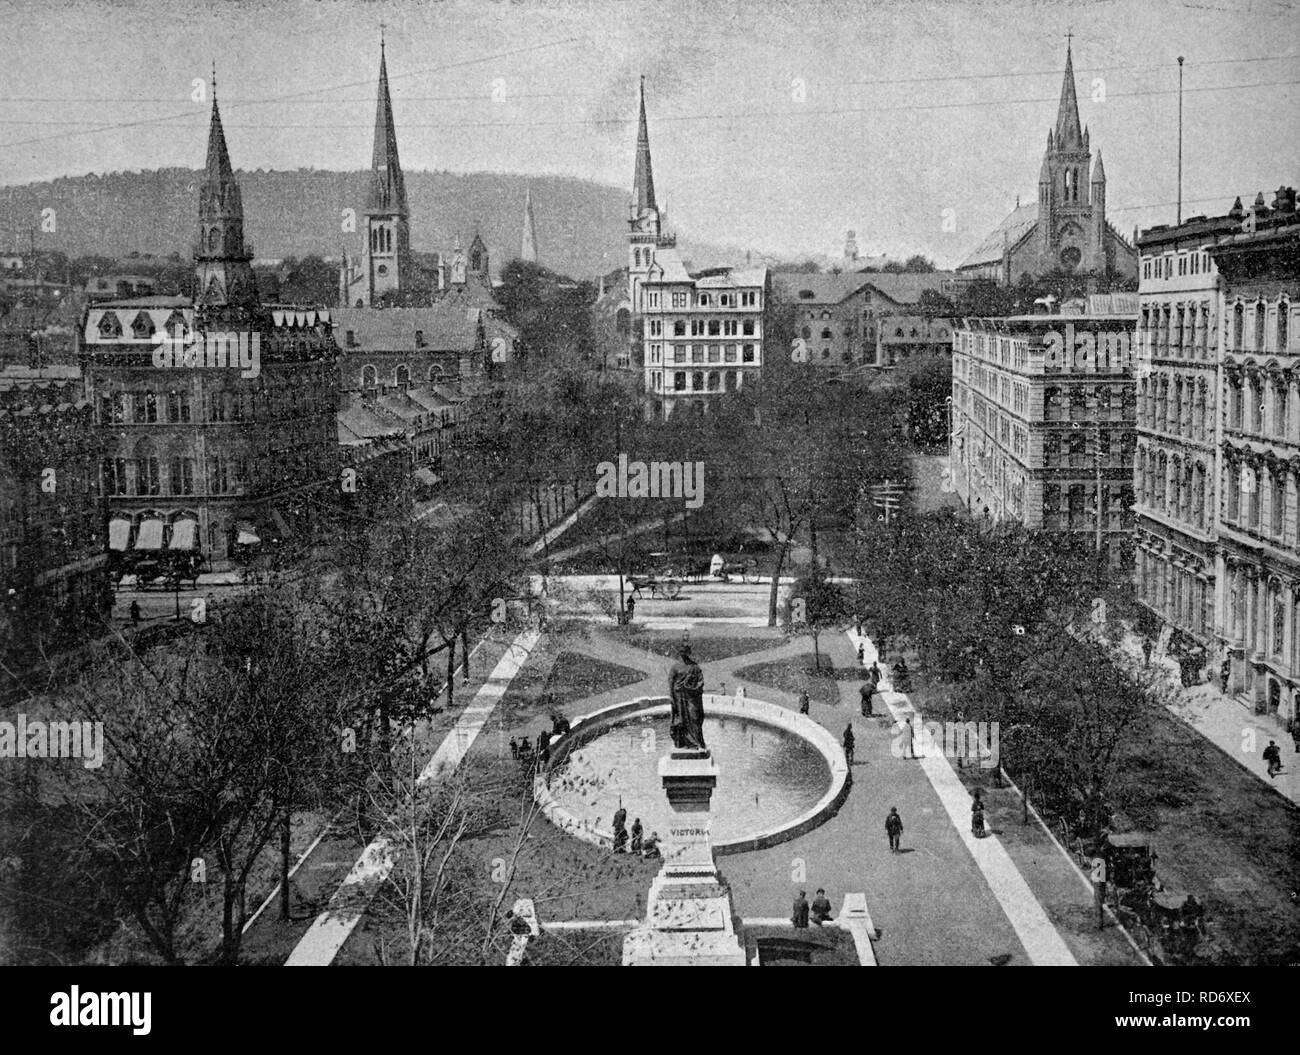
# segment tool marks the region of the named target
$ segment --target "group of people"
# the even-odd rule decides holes
[[[645,858],[660,857],[659,838],[657,832],[652,832],[649,837],[645,837],[643,827],[639,818],[634,819],[630,832],[626,827],[627,811],[620,805],[613,818],[613,853],[628,853]]]
[[[810,906],[806,896],[806,891],[800,890],[794,902],[792,916],[792,924],[797,929],[807,929],[810,921],[819,926],[832,920],[832,914],[831,905],[823,888],[818,888],[814,899]]]
[[[537,735],[535,748],[527,735],[520,740],[510,737],[509,748],[512,757],[525,769],[535,766],[545,766],[549,763],[551,755],[551,741],[567,734],[570,728],[570,722],[563,715],[556,713],[551,715],[552,721],[551,731],[544,730]]]

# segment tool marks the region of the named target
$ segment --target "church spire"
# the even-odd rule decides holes
[[[403,176],[400,164],[389,89],[384,41],[381,36],[381,57],[372,166],[372,179],[367,212],[407,215],[407,202]]]
[[[200,304],[207,308],[251,308],[256,305],[257,296],[250,265],[252,251],[244,239],[244,219],[241,194],[229,156],[215,91],[216,83],[214,70],[213,97],[204,176],[199,193],[198,240],[194,253]]]
[[[640,105],[633,193],[636,212],[639,214],[647,210],[657,210],[653,180],[645,104],[644,75],[640,82]]]
[[[538,262],[537,240],[531,195],[531,186],[529,185],[526,190],[521,251],[520,258],[525,261],[534,263]]]
[[[1076,148],[1083,144],[1072,60],[1071,44],[1067,42],[1067,58],[1055,131],[1055,145],[1058,150]]]

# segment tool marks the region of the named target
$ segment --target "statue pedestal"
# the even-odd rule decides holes
[[[709,805],[719,771],[708,750],[675,749],[658,763],[660,776],[674,815],[660,845],[665,861],[648,892],[646,922],[631,932],[624,941],[623,965],[689,966],[746,965],[745,952],[734,931],[730,890],[718,874],[711,850]]]

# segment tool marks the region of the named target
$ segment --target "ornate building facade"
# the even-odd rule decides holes
[[[1141,397],[1141,448],[1135,472],[1139,502],[1137,595],[1166,623],[1204,644],[1215,669],[1226,663],[1229,691],[1258,714],[1270,714],[1283,722],[1296,722],[1300,679],[1300,340],[1300,221],[1293,189],[1282,187],[1269,207],[1261,194],[1248,210],[1238,200],[1224,217],[1198,217],[1176,227],[1154,228],[1142,236]]]
[[[108,549],[117,564],[178,551],[203,556],[215,569],[260,551],[265,542],[310,534],[313,505],[322,489],[337,486],[338,445],[335,415],[339,394],[337,353],[326,312],[272,312],[260,303],[251,270],[252,249],[244,239],[242,199],[229,157],[214,91],[205,176],[199,194],[198,240],[194,255],[198,300],[164,296],[101,301],[88,307],[81,328],[81,363],[104,448],[102,480],[109,507]]]

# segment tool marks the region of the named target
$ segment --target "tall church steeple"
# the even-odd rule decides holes
[[[386,293],[401,294],[409,281],[410,267],[409,215],[404,180],[399,158],[386,63],[385,43],[381,34],[381,55],[370,187],[366,210],[367,224],[367,245],[363,260],[365,282],[361,299],[365,306],[371,306]]]
[[[644,76],[639,87],[639,116],[632,200],[629,209],[629,252],[628,263],[629,299],[633,313],[639,313],[641,309],[639,302],[640,289],[654,262],[656,251],[666,241],[662,238],[663,218],[657,203],[653,182],[646,113]]]
[[[645,103],[644,75],[640,82],[640,91],[639,120],[636,153],[633,194],[635,207],[639,213],[648,210],[657,210],[654,187]]]
[[[527,262],[538,263],[537,241],[530,186],[526,190],[521,251],[520,259]]]
[[[199,196],[199,225],[195,256],[198,302],[201,307],[214,310],[251,311],[259,304],[251,267],[252,251],[244,241],[242,198],[231,164],[218,105],[214,69],[212,85],[213,98],[204,179]]]
[[[1055,130],[1055,149],[1060,150],[1071,150],[1083,146],[1083,136],[1081,130],[1072,59],[1072,46],[1067,42],[1067,58]]]

